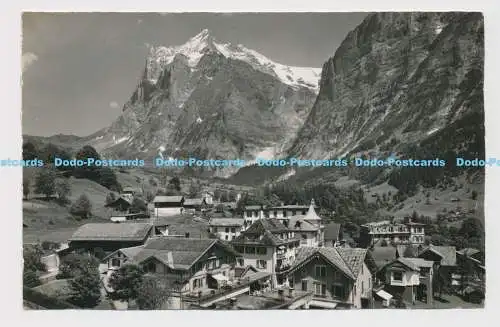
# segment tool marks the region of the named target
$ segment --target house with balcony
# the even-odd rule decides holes
[[[269,272],[272,276],[272,288],[285,284],[286,279],[284,275],[294,260],[296,251],[300,244],[300,240],[296,235],[294,231],[288,228],[276,219],[261,219],[256,221],[231,242],[235,250],[242,255],[240,266],[246,266],[250,265],[263,272]]]
[[[231,241],[240,235],[243,229],[244,219],[240,218],[210,218],[209,224],[210,232],[217,236],[220,240]]]
[[[239,254],[219,240],[213,239],[178,238],[168,237],[158,237],[149,239],[145,245],[119,249],[102,260],[108,265],[107,279],[116,270],[125,264],[137,264],[147,273],[155,276],[167,283],[172,291],[172,295],[165,304],[165,308],[172,309],[183,309],[189,307],[189,303],[195,303],[201,306],[208,306],[214,303],[249,293],[253,283],[257,283],[262,279],[269,278],[269,274],[253,275],[247,278],[235,278],[235,267]]]
[[[288,217],[295,216],[306,215],[308,210],[310,206],[308,205],[300,205],[296,204],[292,205],[287,205],[281,204],[283,205],[277,206],[269,207],[264,210],[266,218],[273,218],[281,220]]]
[[[313,300],[308,304],[309,308],[323,308],[327,309],[344,308],[370,308],[372,301],[372,274],[366,262],[367,258],[367,250],[356,248],[324,247],[320,248],[302,247],[297,250],[296,258],[287,273],[288,284],[292,288],[306,292],[313,291]]]
[[[377,246],[384,242],[396,245],[401,244],[424,244],[425,238],[425,232],[423,224],[410,222],[399,223],[388,221],[379,221],[365,224],[361,226],[360,235],[360,242],[362,247]]]
[[[426,303],[431,306],[433,302],[433,287],[432,283],[434,271],[434,262],[419,258],[406,258],[400,257],[385,265],[378,273],[379,277],[384,283],[384,290],[388,293],[403,300],[408,303],[414,304],[418,300]]]

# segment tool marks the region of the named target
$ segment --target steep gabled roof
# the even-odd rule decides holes
[[[147,240],[145,245],[138,247],[120,249],[119,251],[123,253],[134,262],[138,264],[153,258],[174,269],[181,269],[185,270],[190,268],[196,261],[214,246],[218,246],[223,249],[237,256],[239,255],[233,249],[222,242],[215,239],[174,238],[172,237],[160,237]]]
[[[437,254],[442,257],[441,264],[443,266],[455,266],[456,264],[456,248],[453,246],[435,246],[431,244],[428,248],[424,249],[420,254],[421,255],[426,252],[428,251],[432,251],[432,252]]]
[[[317,256],[321,257],[340,270],[349,278],[355,280],[359,274],[367,253],[367,249],[335,248],[325,247],[321,248],[307,247],[299,247],[296,257],[289,271],[292,271],[298,269]]]

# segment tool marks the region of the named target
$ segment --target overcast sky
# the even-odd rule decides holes
[[[366,15],[365,13],[285,13],[231,14],[197,13],[188,14],[118,13],[25,13],[23,17],[23,134],[47,136],[60,133],[86,136],[112,123],[120,113],[123,105],[132,94],[144,67],[148,44],[172,46],[182,44],[205,28],[210,29],[217,40],[244,45],[261,53],[274,61],[287,65],[319,67],[331,56],[350,30],[354,29]]]

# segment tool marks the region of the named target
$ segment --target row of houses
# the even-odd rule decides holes
[[[74,251],[95,252],[97,248],[107,254],[102,260],[103,277],[104,285],[111,274],[125,264],[133,263],[141,266],[148,273],[156,274],[169,283],[173,292],[170,300],[165,305],[169,308],[213,307],[230,301],[243,308],[260,308],[256,303],[268,303],[265,308],[362,308],[371,306],[372,274],[367,265],[368,251],[364,249],[355,249],[340,247],[340,227],[335,224],[323,225],[321,218],[317,215],[313,200],[305,213],[283,217],[258,219],[247,228],[242,228],[244,219],[230,218],[226,219],[216,218],[207,223],[207,230],[219,237],[210,239],[206,237],[195,238],[190,235],[174,235],[170,232],[169,219],[163,219],[164,223],[160,224],[158,219],[108,224],[87,224],[78,229],[69,241],[69,247]],[[249,304],[257,298],[253,306]],[[107,285],[107,291],[113,292]],[[325,235],[329,238],[326,242]]]

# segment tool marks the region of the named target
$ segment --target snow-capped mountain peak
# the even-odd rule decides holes
[[[317,92],[321,72],[321,68],[300,67],[296,67],[284,65],[275,62],[261,54],[240,44],[236,45],[229,43],[221,43],[216,40],[213,35],[208,29],[204,29],[198,34],[191,38],[185,43],[179,46],[168,47],[162,46],[150,47],[150,52],[147,63],[148,66],[147,77],[152,83],[156,83],[159,76],[164,67],[172,62],[176,56],[181,55],[187,59],[187,63],[191,68],[195,68],[203,56],[208,52],[215,51],[230,59],[243,61],[249,64],[255,69],[274,76],[281,80],[285,84],[297,87],[302,86]]]

